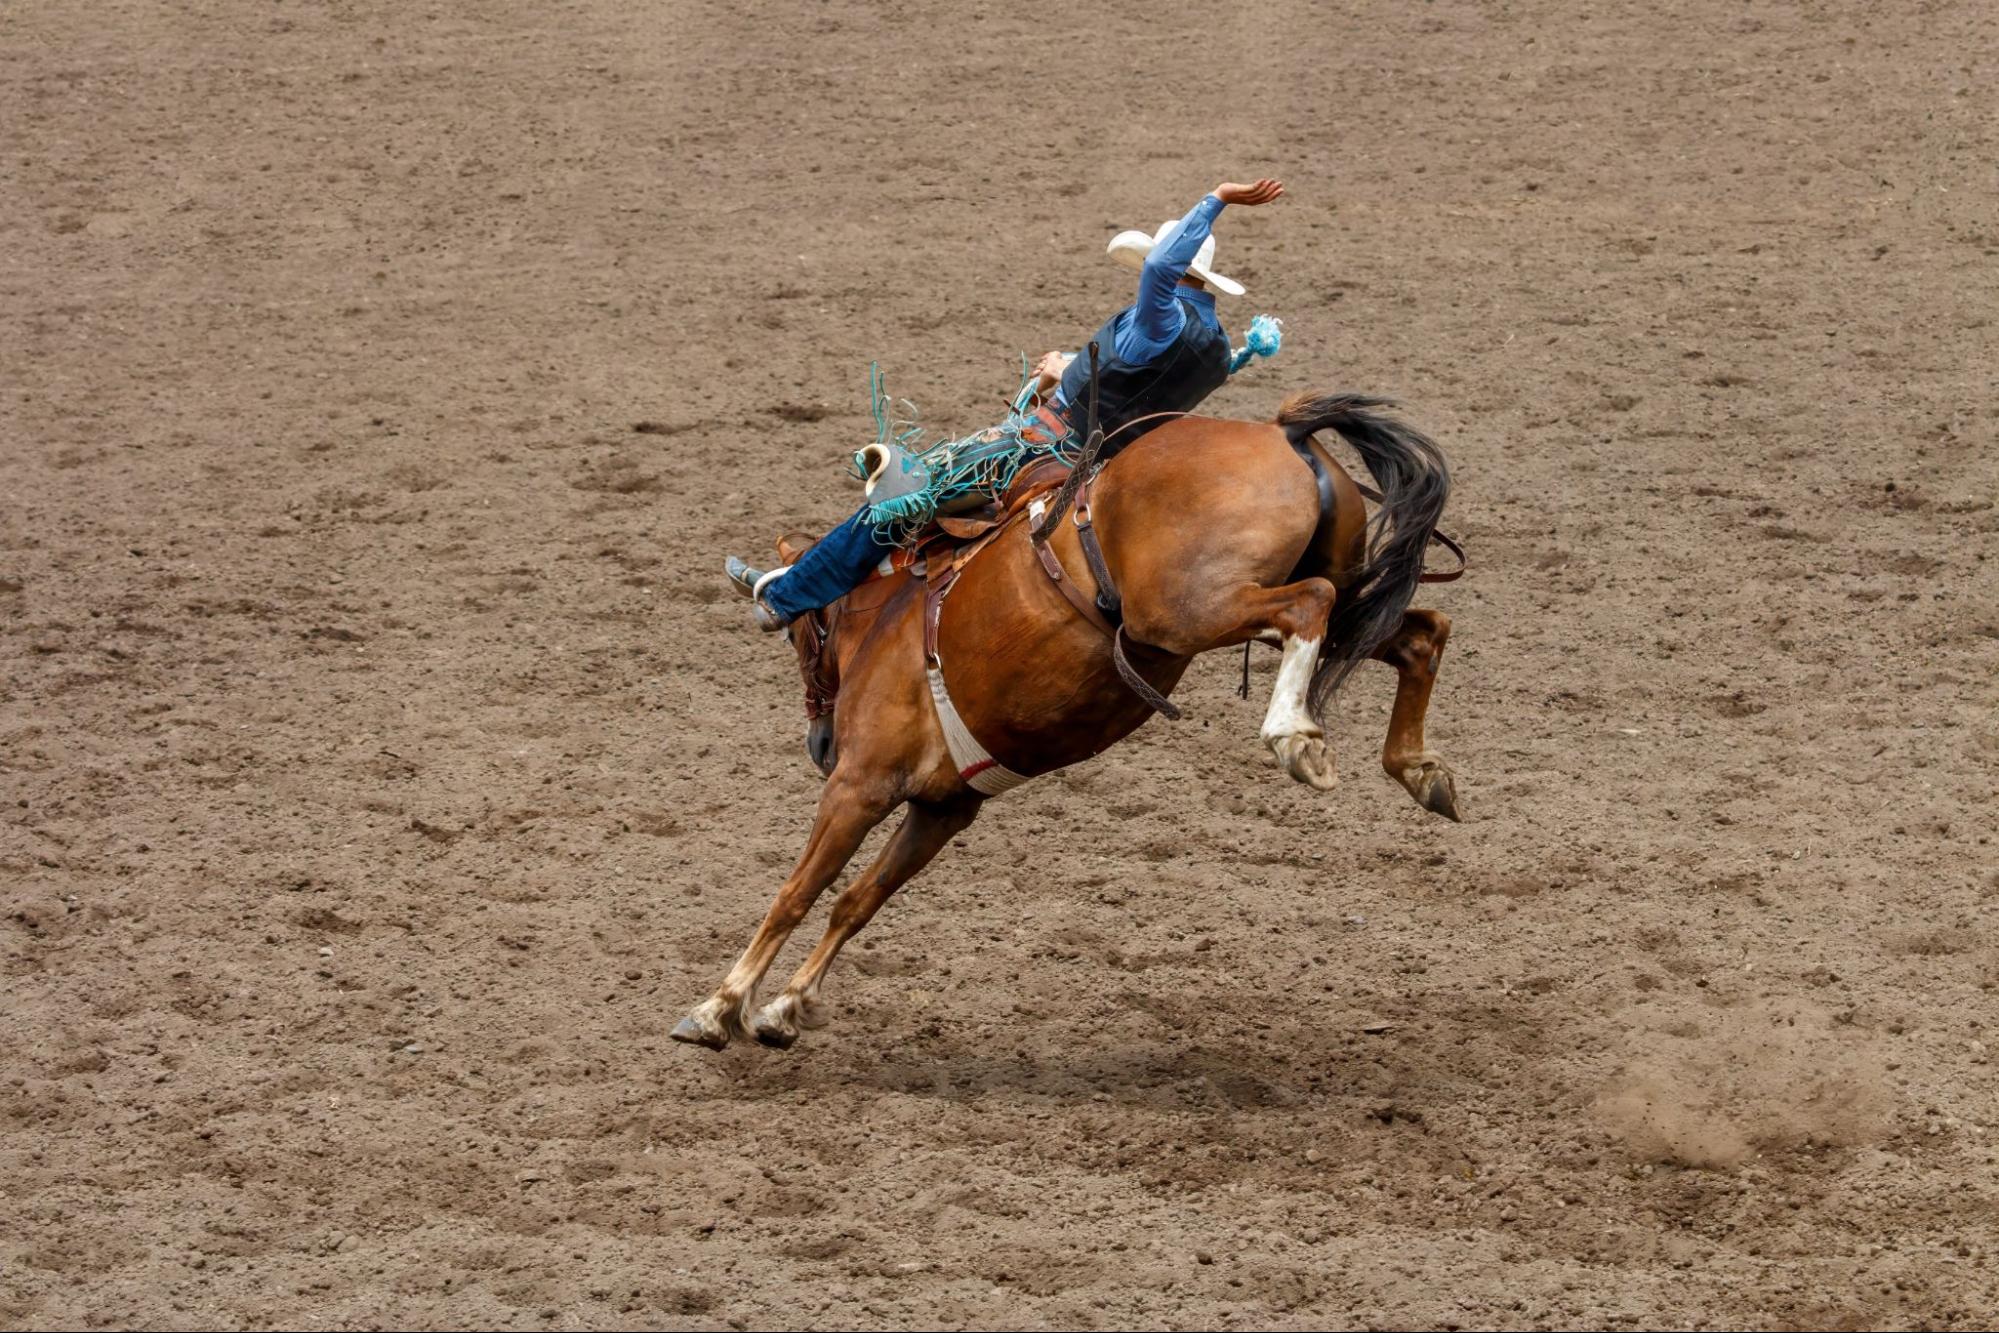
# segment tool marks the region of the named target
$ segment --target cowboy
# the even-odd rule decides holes
[[[1141,271],[1136,300],[1109,318],[1089,340],[1098,344],[1098,423],[1109,441],[1120,426],[1151,414],[1190,411],[1229,378],[1231,347],[1216,310],[1215,292],[1242,297],[1243,285],[1213,271],[1213,222],[1226,205],[1260,206],[1282,197],[1283,185],[1272,178],[1250,184],[1224,183],[1200,200],[1180,221],[1163,224],[1154,234],[1128,230],[1113,237],[1106,250],[1115,261]],[[781,630],[799,616],[831,604],[862,582],[879,562],[886,549],[865,505],[792,565],[764,572],[730,556],[724,569],[733,586],[755,600],[754,622],[765,631]],[[1073,437],[1081,435],[1091,391],[1089,361],[1073,353],[1047,352],[1036,365],[1035,387],[1055,416]],[[1130,441],[1120,439],[1103,457]]]

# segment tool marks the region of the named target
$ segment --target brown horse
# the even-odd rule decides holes
[[[1047,542],[1066,578],[1093,589],[1079,524],[1092,519],[1122,610],[1128,660],[1147,684],[1169,693],[1197,654],[1263,637],[1284,650],[1260,735],[1294,779],[1328,790],[1337,778],[1323,723],[1334,692],[1357,663],[1370,657],[1391,664],[1400,676],[1382,766],[1427,809],[1458,818],[1451,769],[1424,746],[1423,719],[1451,622],[1439,612],[1408,609],[1450,484],[1443,455],[1424,435],[1379,412],[1378,398],[1298,395],[1268,424],[1185,416],[1148,432],[1106,464]],[[738,1036],[785,1048],[817,1020],[819,986],[839,949],[977,813],[994,783],[979,771],[997,761],[999,774],[1039,775],[1094,756],[1133,731],[1153,712],[1115,668],[1111,638],[1054,583],[1025,522],[1011,523],[965,566],[939,616],[926,672],[925,584],[908,574],[875,581],[792,630],[815,714],[807,744],[827,778],[806,848],[746,950],[716,991],[673,1029],[673,1038],[719,1049]],[[874,863],[838,896],[826,934],[777,998],[749,1017],[756,989],[789,935],[879,822],[906,804],[904,819]],[[1334,429],[1360,454],[1384,496],[1370,524],[1359,487],[1311,435]],[[965,766],[966,731],[992,759]],[[779,542],[788,561],[811,543],[792,535]]]

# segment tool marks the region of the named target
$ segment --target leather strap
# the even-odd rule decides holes
[[[1013,525],[1014,518],[1010,517],[970,543],[955,547],[926,546],[924,564],[916,572],[925,578],[923,621],[923,643],[926,663],[931,666],[942,665],[939,653],[939,629],[942,605],[960,575],[976,556]]]
[[[1112,637],[1113,664],[1127,687],[1145,704],[1170,721],[1178,721],[1183,713],[1136,670],[1129,658],[1126,647],[1129,635],[1123,620],[1121,600],[1093,526],[1090,503],[1090,487],[1092,479],[1085,481],[1076,498],[1074,518],[1082,548],[1098,588],[1096,603],[1106,619],[1116,627]]]
[[[1125,647],[1128,637],[1122,618],[1122,606],[1091,520],[1090,487],[1093,477],[1082,481],[1075,494],[1073,519],[1078,530],[1079,541],[1099,591],[1093,603],[1067,576],[1053,550],[1031,533],[1031,539],[1045,571],[1074,608],[1099,630],[1111,638],[1113,663],[1125,685],[1145,704],[1169,720],[1179,720],[1184,714],[1136,670]]]
[[[1455,581],[1464,575],[1468,569],[1468,558],[1464,547],[1450,536],[1440,531],[1433,531],[1431,539],[1433,543],[1441,545],[1451,552],[1459,561],[1457,569],[1438,573],[1427,571],[1420,575],[1420,581],[1424,583],[1445,583]]]
[[[1042,541],[1032,539],[1032,545],[1044,571],[1073,608],[1098,630],[1108,637],[1116,633],[1116,628],[1106,619],[1093,601],[1068,577],[1052,547]]]
[[[1114,625],[1122,625],[1122,604],[1094,528],[1089,499],[1089,484],[1086,480],[1078,494],[1074,508],[1074,521],[1078,531],[1079,541],[1097,589],[1095,601],[1105,620]]]
[[[942,664],[939,655],[939,627],[943,602],[958,577],[963,565],[959,552],[943,558],[932,557],[928,563],[923,612],[923,647],[926,664],[934,667]]]
[[[1335,519],[1336,498],[1333,480],[1329,470],[1322,461],[1319,452],[1312,444],[1312,436],[1290,439],[1293,448],[1313,472],[1318,494],[1318,520],[1307,546],[1308,551],[1324,549],[1324,542]]]
[[[1170,721],[1179,721],[1183,713],[1137,671],[1128,658],[1125,648],[1127,636],[1125,625],[1119,624],[1112,641],[1114,664],[1125,684],[1147,705]]]
[[[1190,411],[1161,411],[1134,418],[1120,424],[1106,434],[1106,444],[1111,439],[1128,431],[1133,427],[1146,422],[1198,415]]]

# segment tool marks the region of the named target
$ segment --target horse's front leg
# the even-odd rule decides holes
[[[1425,748],[1424,727],[1427,707],[1451,626],[1449,617],[1435,610],[1415,609],[1406,612],[1402,626],[1372,654],[1397,670],[1398,685],[1382,759],[1384,771],[1406,788],[1421,806],[1455,821],[1461,818],[1452,771],[1439,755]]]
[[[865,925],[894,891],[922,870],[954,835],[973,822],[983,798],[973,792],[948,803],[910,802],[902,822],[885,848],[865,873],[846,888],[836,900],[826,934],[783,991],[753,1016],[750,1026],[757,1040],[768,1046],[787,1048],[797,1040],[801,1027],[817,1027],[824,1021],[817,1004],[821,981],[842,946]]]
[[[838,876],[870,830],[888,814],[895,804],[857,781],[842,780],[837,771],[823,790],[812,832],[797,866],[785,882],[752,940],[714,995],[696,1006],[671,1032],[672,1039],[722,1050],[733,1038],[750,1036],[743,1013],[784,942],[821,893]]]

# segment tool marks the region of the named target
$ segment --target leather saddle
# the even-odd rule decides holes
[[[1058,458],[1048,456],[1037,460],[1022,468],[1005,491],[996,499],[971,510],[939,517],[935,522],[946,536],[960,542],[976,540],[1008,521],[1036,498],[1058,488],[1069,474],[1070,468]]]

